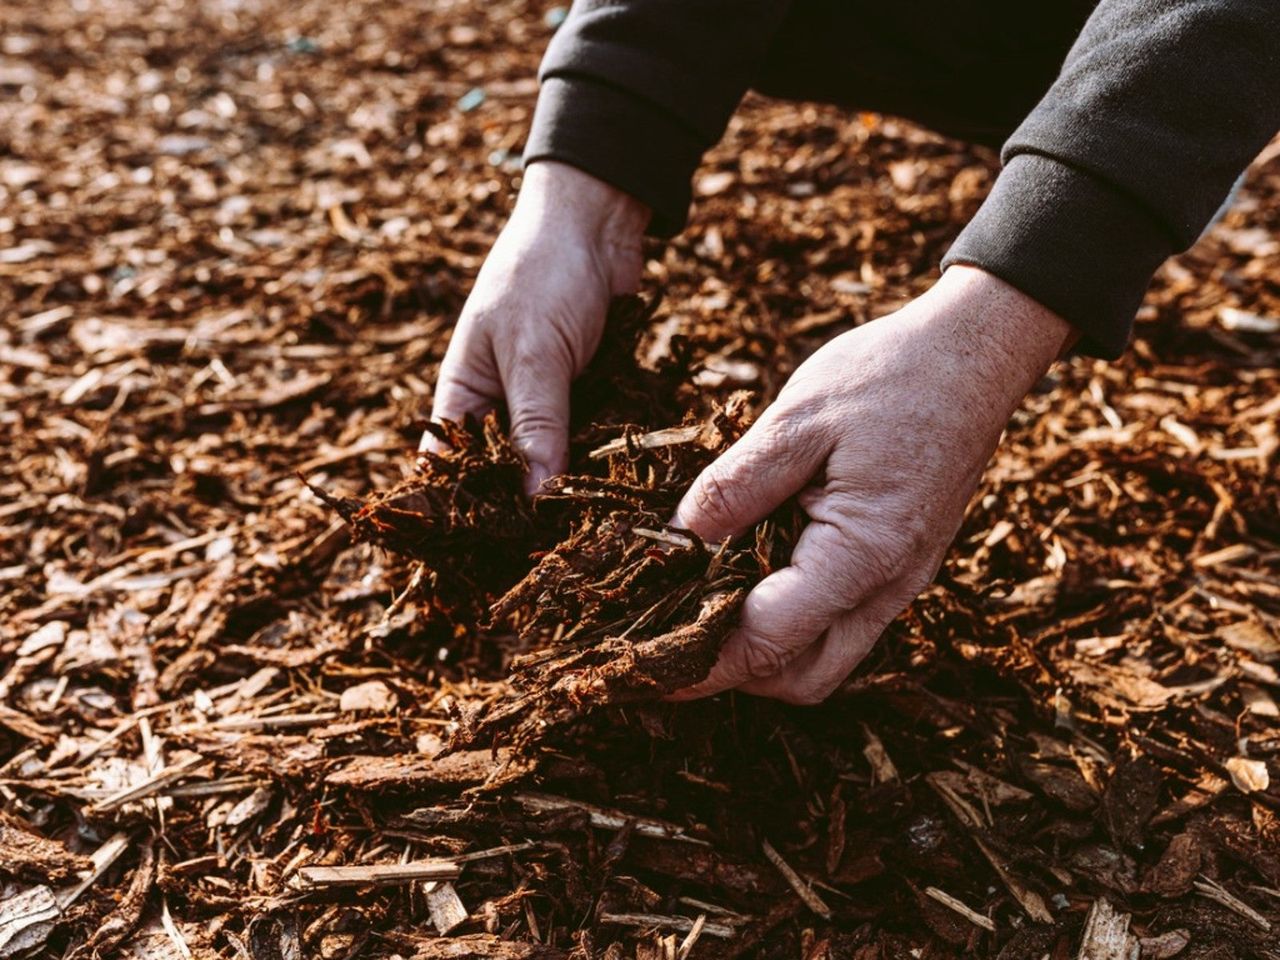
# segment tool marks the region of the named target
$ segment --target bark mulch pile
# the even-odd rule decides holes
[[[1110,366],[1078,357],[1056,367],[1017,413],[936,584],[895,623],[864,666],[823,707],[802,709],[735,695],[677,705],[661,697],[707,670],[746,589],[785,557],[800,518],[789,508],[737,543],[707,546],[666,524],[685,484],[750,422],[802,358],[826,338],[890,311],[930,284],[940,255],[991,186],[996,158],[888,118],[750,99],[695,181],[697,215],[685,235],[649,252],[643,301],[618,303],[602,353],[577,388],[571,472],[533,505],[518,497],[521,464],[496,420],[441,427],[437,453],[415,455],[449,327],[510,204],[535,93],[535,62],[564,11],[551,3],[200,2],[7,3],[0,56],[0,656],[0,957],[835,958],[1280,958],[1280,146],[1259,158],[1223,223],[1158,274],[1127,358]]]

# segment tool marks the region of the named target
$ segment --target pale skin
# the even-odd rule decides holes
[[[674,695],[689,700],[733,689],[801,704],[816,704],[833,692],[866,655],[884,629],[933,580],[1008,419],[1034,384],[1075,339],[1072,326],[1026,295],[981,269],[953,265],[930,290],[902,309],[832,339],[803,363],[745,436],[698,477],[681,502],[672,521],[713,543],[738,535],[795,494],[810,519],[788,565],[760,582],[745,601],[739,624],[707,679]],[[528,492],[566,467],[570,382],[585,367],[599,343],[609,298],[637,290],[642,267],[641,241],[649,213],[642,203],[573,167],[543,161],[529,166],[513,213],[477,278],[441,367],[432,417],[456,419],[506,404],[515,442],[529,462]]]

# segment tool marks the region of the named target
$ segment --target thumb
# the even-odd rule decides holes
[[[707,542],[716,543],[738,535],[765,517],[809,483],[825,460],[829,448],[811,425],[798,421],[793,413],[774,413],[772,407],[727,451],[701,473],[683,497],[672,522],[674,526],[691,530]]]
[[[529,467],[525,488],[529,496],[537,493],[544,481],[566,469],[568,445],[569,400],[571,374],[565,365],[547,356],[544,363],[538,366],[526,363],[516,366],[504,380],[513,444],[527,460]]]

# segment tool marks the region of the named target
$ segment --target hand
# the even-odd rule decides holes
[[[961,523],[968,502],[1012,412],[1051,363],[1074,341],[1073,329],[1055,314],[988,273],[971,267],[952,266],[929,292],[903,309],[835,338],[800,366],[774,402],[741,440],[701,474],[680,503],[674,522],[713,543],[745,531],[794,494],[810,519],[793,550],[791,564],[763,579],[744,601],[739,628],[729,637],[709,677],[673,697],[686,700],[734,688],[795,703],[817,703],[834,691],[872,647],[883,630],[931,581]]]
[[[609,185],[573,167],[545,161],[529,165],[511,218],[496,241],[465,304],[440,369],[432,413],[434,419],[461,419],[468,413],[481,416],[505,402],[514,442],[530,465],[526,488],[531,495],[549,477],[566,467],[570,385],[597,349],[610,298],[636,290],[642,266],[641,241],[650,214],[647,207]],[[435,442],[429,435],[423,438],[423,450]]]

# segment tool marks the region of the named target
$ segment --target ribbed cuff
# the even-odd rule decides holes
[[[577,167],[645,203],[653,211],[647,233],[666,238],[679,232],[687,221],[691,195],[690,180],[704,149],[695,133],[659,106],[618,87],[581,77],[553,76],[543,80],[524,157],[525,164],[540,160],[555,160]]]
[[[954,264],[973,265],[996,275],[1068,321],[1081,333],[1081,351],[1111,360],[1123,353],[1129,341],[1133,321],[1154,271],[1175,251],[1174,240],[1140,204],[1087,172],[1039,154],[1021,153],[1010,158],[986,201],[942,260],[943,269]]]

